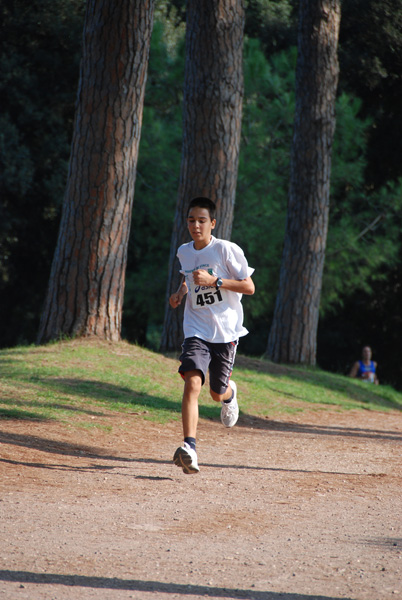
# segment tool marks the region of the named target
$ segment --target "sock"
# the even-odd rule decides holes
[[[232,394],[230,398],[224,401],[224,403],[228,404],[229,403],[231,402],[234,396],[234,390],[232,390]]]
[[[196,439],[192,437],[185,437],[184,440],[184,442],[188,444],[195,452],[196,449]]]

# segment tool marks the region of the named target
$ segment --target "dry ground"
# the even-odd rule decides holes
[[[402,469],[401,465],[402,413],[381,413],[365,411],[333,412],[319,411],[271,420],[243,417],[235,428],[226,431],[217,420],[200,422],[198,448],[201,473],[187,476],[170,462],[174,451],[181,441],[181,426],[177,421],[163,426],[143,421],[141,416],[110,415],[105,421],[113,424],[112,434],[98,430],[88,431],[50,423],[4,420],[0,422],[0,515],[1,519],[0,600],[87,600],[92,599],[191,600],[202,598],[273,600],[339,599],[381,600],[402,598]]]

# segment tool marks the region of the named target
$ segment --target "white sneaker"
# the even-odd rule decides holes
[[[196,451],[192,449],[190,445],[184,442],[183,446],[178,448],[175,452],[173,459],[173,461],[178,467],[182,467],[184,474],[194,474],[199,472],[200,470],[198,466],[197,456]]]
[[[234,393],[233,398],[230,403],[221,402],[222,406],[221,411],[221,421],[225,427],[233,427],[236,423],[238,419],[239,415],[239,409],[237,401],[237,387],[234,381],[230,380],[229,384],[232,389]]]

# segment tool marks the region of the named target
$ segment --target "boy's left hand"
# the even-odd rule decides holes
[[[214,285],[216,281],[217,277],[208,273],[209,272],[203,269],[199,269],[194,271],[193,272],[193,278],[194,282],[196,285],[207,286],[214,286]]]

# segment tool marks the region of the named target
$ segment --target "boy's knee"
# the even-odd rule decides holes
[[[189,371],[184,373],[183,376],[185,382],[185,386],[187,389],[200,390],[201,390],[202,384],[202,374],[199,370],[195,370],[193,371]]]

